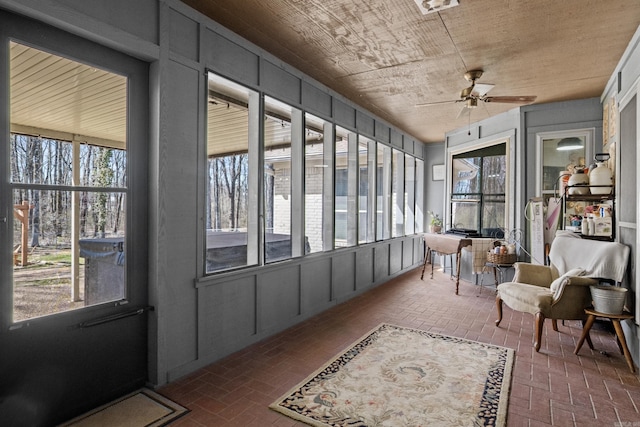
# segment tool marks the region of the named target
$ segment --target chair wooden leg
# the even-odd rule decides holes
[[[552,327],[555,332],[558,332],[558,328],[557,319],[552,319]]]
[[[497,295],[496,298],[496,304],[498,316],[498,318],[495,322],[495,325],[498,327],[502,319],[503,314],[502,312],[502,308],[503,302],[499,295]]]
[[[541,344],[542,333],[545,317],[541,312],[537,312],[535,316],[535,341],[534,343],[535,351],[538,352],[540,348]]]

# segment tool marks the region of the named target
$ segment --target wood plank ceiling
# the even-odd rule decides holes
[[[514,104],[482,103],[468,115],[458,118],[462,103],[458,102],[460,91],[470,85],[463,77],[466,70],[484,69],[480,83],[494,83],[490,96],[513,96],[536,95],[536,104],[601,96],[611,74],[640,23],[640,2],[636,0],[601,1],[587,0],[546,0],[528,1],[506,0],[460,0],[460,6],[422,16],[414,0],[371,0],[364,2],[349,0],[181,0],[187,4],[355,102],[400,129],[425,142],[443,141],[444,133],[514,108]],[[421,103],[440,103],[435,105],[418,107]]]
[[[97,145],[124,148],[126,137],[126,77],[122,76],[27,46],[14,42],[10,42],[10,107],[11,131],[15,132],[64,140],[77,140]]]

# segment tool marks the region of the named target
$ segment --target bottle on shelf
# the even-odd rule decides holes
[[[591,194],[606,195],[611,194],[613,187],[613,176],[612,171],[608,168],[606,163],[609,158],[609,153],[600,153],[595,156],[597,163],[597,167],[589,172],[589,179],[591,187]]]
[[[591,236],[595,235],[595,221],[593,215],[594,214],[589,214],[588,221],[588,233],[587,235]]]
[[[583,168],[576,168],[574,173],[571,176],[568,181],[569,189],[569,195],[586,195],[590,194],[589,183],[589,176],[585,173]]]

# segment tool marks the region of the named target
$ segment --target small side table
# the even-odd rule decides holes
[[[577,355],[583,344],[586,338],[590,340],[589,332],[594,322],[597,317],[608,319],[612,321],[616,334],[620,351],[624,356],[629,367],[632,373],[635,373],[635,367],[625,340],[624,332],[620,323],[621,320],[631,319],[635,316],[626,310],[621,314],[609,314],[598,312],[591,308],[586,308],[585,312],[588,316],[586,323],[585,323],[581,337],[573,353]]]
[[[504,275],[506,271],[514,267],[514,263],[495,263],[487,261],[482,271],[482,276],[481,276],[479,293],[481,293],[484,286],[484,274],[486,269],[491,268],[493,269],[494,276],[495,288],[497,291],[497,286],[504,281]]]

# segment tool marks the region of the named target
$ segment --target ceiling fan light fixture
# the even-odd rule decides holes
[[[581,139],[577,137],[569,137],[561,139],[558,143],[556,147],[557,151],[569,151],[583,148],[583,143]]]
[[[475,98],[470,98],[465,101],[465,104],[467,108],[476,108],[478,100]]]
[[[425,14],[437,12],[459,5],[459,0],[414,0],[423,15]]]

